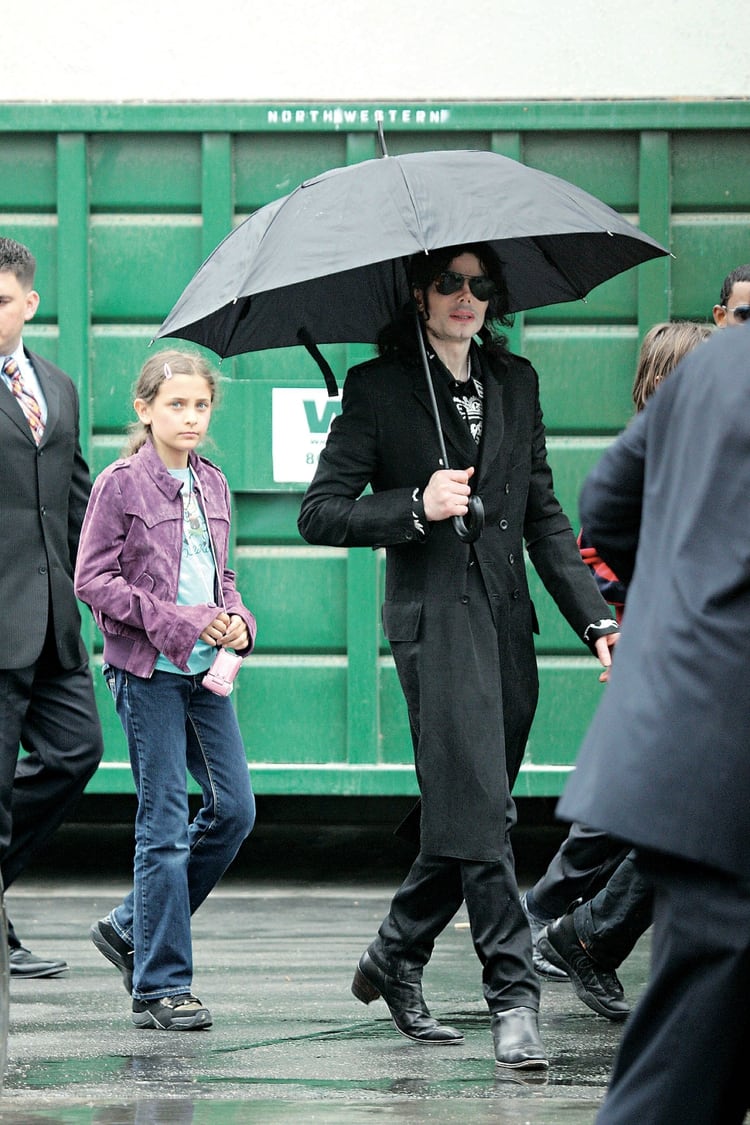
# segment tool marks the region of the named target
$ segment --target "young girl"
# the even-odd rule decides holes
[[[95,481],[81,535],[75,578],[77,596],[91,607],[104,639],[105,671],[127,739],[138,799],[135,833],[134,890],[109,915],[91,928],[92,942],[121,972],[131,995],[134,1026],[176,1031],[209,1028],[212,1015],[192,993],[191,916],[220,879],[254,825],[255,809],[243,743],[231,701],[201,685],[219,647],[247,655],[254,644],[256,624],[237,592],[234,573],[226,568],[230,525],[230,492],[221,470],[194,451],[208,430],[215,391],[215,376],[202,356],[172,349],[154,354],[144,365],[136,385],[134,408],[138,418],[127,456],[106,468]],[[200,786],[203,804],[191,823],[189,817],[186,769]]]

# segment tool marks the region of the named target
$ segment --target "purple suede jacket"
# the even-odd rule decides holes
[[[149,441],[134,455],[114,462],[98,476],[93,486],[80,537],[75,574],[76,595],[90,606],[104,638],[104,661],[141,677],[150,678],[159,652],[184,671],[193,648],[202,631],[217,615],[217,605],[178,606],[176,602],[183,535],[183,512],[180,481],[168,471]],[[236,590],[234,572],[226,568],[230,526],[230,497],[227,482],[220,470],[208,460],[190,452],[189,461],[211,530],[227,613],[240,615],[247,625],[251,645],[239,654],[245,657],[254,645],[257,624]]]

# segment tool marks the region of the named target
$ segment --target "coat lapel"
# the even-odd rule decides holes
[[[477,485],[489,471],[499,452],[502,444],[504,433],[503,398],[502,385],[490,371],[486,363],[482,363],[483,383],[484,390],[482,436],[480,447],[479,465],[477,479]]]
[[[440,372],[433,369],[431,373],[449,464],[450,468],[464,468],[477,463],[477,447],[465,422],[459,414],[451,396],[447,382]],[[415,396],[420,401],[434,423],[434,414],[425,375],[421,368],[415,370]]]

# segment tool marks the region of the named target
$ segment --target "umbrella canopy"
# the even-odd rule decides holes
[[[204,345],[221,357],[298,344],[305,338],[320,343],[372,343],[410,297],[406,268],[410,255],[462,243],[489,242],[504,265],[510,312],[583,298],[591,289],[620,272],[669,252],[602,202],[569,182],[492,152],[461,150],[387,156],[328,171],[254,213],[224,239],[195,274],[156,335],[178,337]]]

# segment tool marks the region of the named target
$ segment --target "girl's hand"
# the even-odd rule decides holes
[[[250,642],[247,626],[242,618],[238,615],[233,615],[228,619],[229,623],[223,638],[219,643],[221,647],[227,647],[237,650],[242,650],[248,647]]]
[[[222,611],[200,634],[200,639],[206,643],[215,646],[223,643],[230,623],[230,617],[226,612]]]

